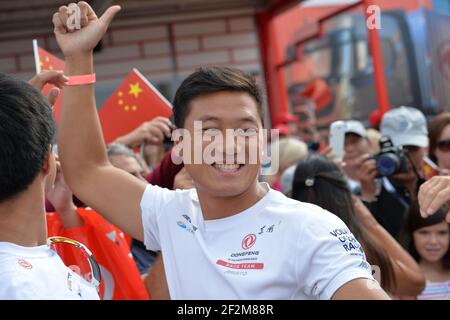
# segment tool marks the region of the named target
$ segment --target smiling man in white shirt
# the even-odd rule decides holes
[[[194,181],[195,189],[171,191],[146,184],[114,168],[108,161],[95,105],[94,88],[91,80],[65,88],[62,104],[59,137],[60,155],[67,182],[80,198],[100,212],[104,212],[106,218],[136,239],[142,240],[150,250],[162,250],[170,297],[176,299],[386,299],[387,295],[372,278],[370,268],[359,245],[342,221],[319,207],[291,200],[257,181],[262,162],[250,163],[250,136],[259,135],[262,130],[262,98],[253,78],[240,70],[229,68],[203,68],[189,76],[180,86],[174,100],[174,121],[178,128],[183,128],[193,139],[183,139],[184,147],[181,154],[186,169]],[[110,7],[99,19],[85,1],[77,4],[81,15],[81,30],[76,30],[67,25],[68,7],[61,7],[53,17],[57,41],[65,56],[67,76],[79,79],[93,79],[93,49],[106,31],[115,14],[121,9],[117,6]],[[188,163],[186,159],[191,158],[199,148],[203,150],[211,146],[216,138],[231,129],[245,138],[230,148],[218,142],[215,156],[222,156],[223,161]],[[239,161],[239,152],[244,152],[246,161]]]

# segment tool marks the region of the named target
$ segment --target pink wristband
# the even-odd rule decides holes
[[[70,76],[68,77],[69,79],[66,85],[80,85],[91,84],[96,82],[96,74],[94,73],[92,74],[82,75]]]

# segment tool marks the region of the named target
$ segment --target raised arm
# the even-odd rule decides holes
[[[143,231],[140,205],[140,201],[146,184],[121,170],[115,168],[109,163],[96,108],[93,83],[74,86],[66,86],[63,93],[58,138],[59,155],[67,183],[73,191],[83,202],[91,206],[118,227],[136,239],[143,240]],[[115,14],[120,10],[120,6],[113,6],[107,9],[99,19],[90,6],[82,0],[77,5],[81,15],[81,29],[74,31],[68,23],[68,8],[63,5],[53,17],[54,30],[58,44],[65,57],[66,68],[64,73],[68,76],[93,74],[93,49],[105,33]]]

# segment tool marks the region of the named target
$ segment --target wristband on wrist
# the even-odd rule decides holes
[[[92,74],[80,75],[70,76],[68,77],[69,79],[67,83],[65,84],[70,86],[79,85],[92,84],[96,82],[96,74],[94,73]]]

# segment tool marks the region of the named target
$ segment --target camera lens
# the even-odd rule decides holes
[[[395,154],[391,153],[387,153],[379,156],[376,165],[378,173],[383,176],[389,176],[395,173],[399,168],[400,164],[400,160]]]

